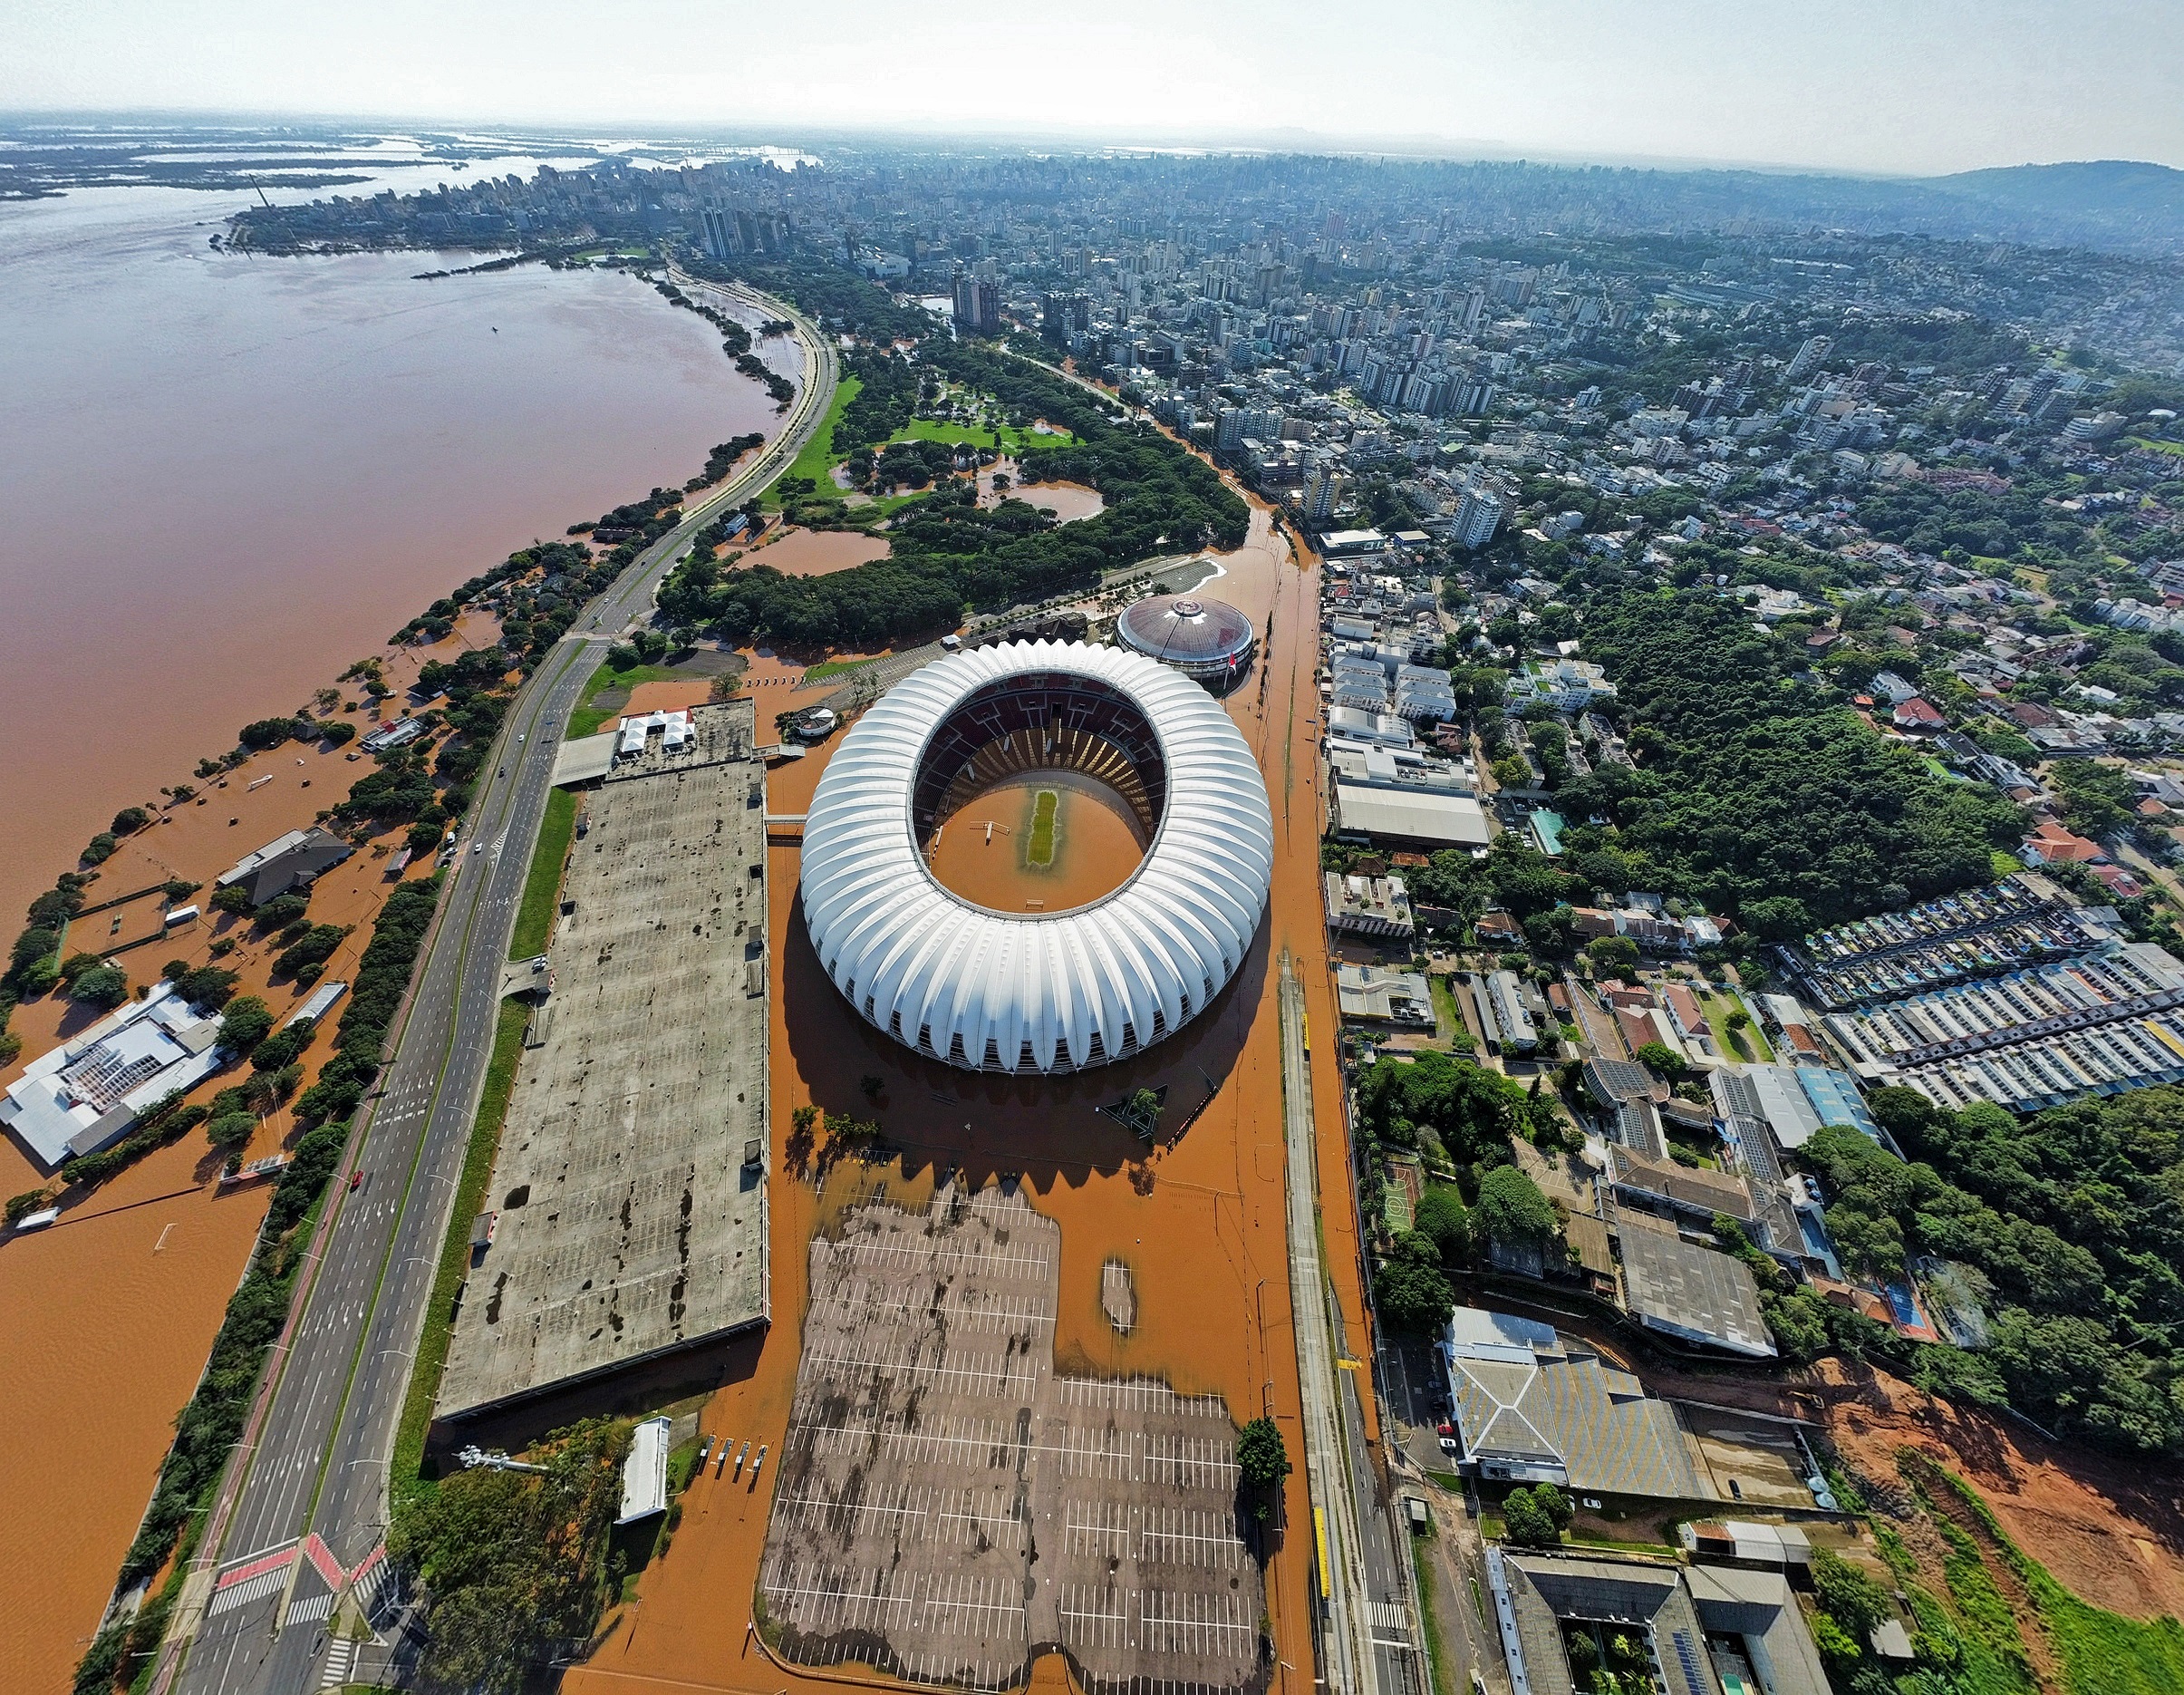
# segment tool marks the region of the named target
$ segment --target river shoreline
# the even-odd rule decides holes
[[[157,818],[101,867],[92,902],[174,877],[206,884],[236,858],[337,802],[371,766],[348,750],[289,743],[213,779],[191,776],[198,760],[232,749],[240,723],[290,713],[361,655],[380,654],[396,702],[420,666],[493,641],[492,621],[467,615],[439,644],[388,650],[387,634],[513,550],[699,470],[712,444],[778,421],[765,392],[721,356],[716,331],[626,275],[536,268],[431,285],[411,280],[420,257],[253,261],[201,253],[190,229],[137,218],[101,232],[77,195],[26,236],[19,207],[0,208],[0,254],[26,260],[0,305],[0,331],[21,348],[42,311],[55,319],[26,375],[0,484],[14,544],[0,585],[21,615],[0,638],[0,690],[14,732],[0,748],[0,795],[12,817],[0,910],[19,915],[121,807],[147,804]],[[61,1690],[89,1640],[264,1214],[268,1189],[222,1185],[202,1135],[190,1134],[115,1177],[50,1230],[0,1244],[0,1344],[10,1360],[0,1412],[22,1437],[0,1461],[10,1512],[0,1574],[27,1620],[0,1648],[0,1687]],[[308,990],[270,981],[274,940],[209,911],[207,921],[120,957],[133,983],[150,982],[169,956],[204,964],[217,943],[240,944],[219,959],[285,1018]],[[349,977],[387,892],[400,827],[376,835],[314,891],[311,919],[354,927],[324,975]],[[24,1051],[0,1082],[85,1022],[82,1010],[49,995],[14,1013]],[[76,925],[69,952],[132,939],[159,916],[157,897]],[[125,320],[146,346],[108,349],[121,374],[104,387],[63,380],[98,363],[100,332]],[[0,1149],[0,1194],[33,1187],[37,1169],[10,1139]],[[246,1154],[275,1151],[294,1126],[286,1108],[266,1117]],[[369,727],[369,705],[353,683],[335,721]],[[101,704],[94,722],[82,708],[82,683],[95,672]],[[181,782],[198,799],[168,809],[156,791]]]

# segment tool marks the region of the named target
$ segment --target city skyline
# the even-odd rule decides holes
[[[2184,40],[2150,0],[2105,0],[2063,15],[2036,0],[1978,7],[1951,0],[1909,19],[1874,0],[1813,15],[1801,8],[1688,0],[1645,11],[1567,0],[1533,7],[1482,0],[1447,9],[1383,0],[1336,20],[1286,1],[1242,18],[1226,5],[1121,4],[1091,16],[1034,15],[971,36],[878,0],[855,0],[770,38],[742,15],[658,0],[602,15],[551,0],[514,34],[492,7],[386,7],[305,17],[252,0],[166,7],[110,0],[92,12],[41,7],[14,21],[10,62],[0,69],[0,111],[252,112],[450,123],[780,129],[788,140],[822,131],[1132,146],[1352,150],[1620,163],[1728,165],[1914,176],[2025,163],[2123,158],[2184,167],[2184,111],[2164,94],[2184,78]],[[1102,73],[1062,85],[1046,73],[1068,64]],[[678,44],[674,53],[630,52],[632,42]]]

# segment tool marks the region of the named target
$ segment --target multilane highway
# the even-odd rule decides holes
[[[319,1686],[331,1616],[346,1591],[368,1597],[382,1580],[392,1444],[495,1035],[504,963],[563,736],[585,683],[613,640],[652,608],[660,582],[710,519],[751,499],[787,467],[824,421],[839,380],[833,343],[788,304],[753,292],[704,286],[794,326],[805,375],[777,441],[745,471],[689,510],[676,529],[644,552],[583,615],[517,693],[488,761],[397,1041],[328,1196],[333,1212],[271,1364],[256,1429],[225,1477],[165,1644],[152,1688],[198,1695],[285,1694]],[[351,1671],[347,1648],[327,1672]]]

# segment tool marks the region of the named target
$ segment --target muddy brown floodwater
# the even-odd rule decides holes
[[[1,795],[10,850],[0,867],[0,923],[9,923],[117,810],[188,776],[198,758],[228,749],[241,723],[288,711],[451,587],[520,547],[699,470],[713,443],[778,424],[765,392],[732,371],[710,326],[622,272],[522,268],[483,276],[411,280],[472,257],[414,253],[275,259],[213,253],[194,220],[223,212],[178,190],[162,199],[99,189],[0,213],[0,343],[7,351],[8,402],[0,408],[0,605]]]
[[[731,370],[710,327],[623,273],[527,269],[420,283],[413,274],[472,259],[418,254],[272,260],[212,252],[205,236],[243,197],[101,189],[0,209],[0,347],[5,347],[7,402],[0,407],[0,699],[1,935],[121,809],[188,780],[209,803],[169,814],[106,864],[93,899],[178,875],[199,882],[338,799],[367,765],[292,746],[250,761],[221,788],[190,776],[197,759],[232,748],[243,722],[291,712],[429,603],[513,549],[698,470],[713,443],[778,422],[764,392]],[[0,1244],[0,1690],[59,1691],[93,1629],[266,1208],[264,1186],[219,1191],[201,1134],[153,1155],[37,1235]],[[120,957],[136,983],[172,955],[200,963],[216,939],[243,941],[225,960],[284,1017],[303,993],[266,983],[273,943],[224,918]],[[311,917],[357,927],[325,974],[350,978],[386,888],[384,842],[321,880]],[[69,940],[92,949],[159,926],[157,899],[90,919]],[[26,1062],[82,1024],[50,1000],[15,1012]],[[0,1196],[29,1189],[39,1175],[13,1143],[0,1138]],[[408,649],[388,670],[398,689],[418,662],[492,636],[467,627],[438,652]],[[285,1111],[267,1119],[250,1152],[271,1152],[292,1127]]]
[[[928,862],[942,886],[984,906],[1001,912],[1060,912],[1095,901],[1126,882],[1142,861],[1145,843],[1126,805],[1111,789],[1078,772],[1057,770],[1019,774],[987,787],[943,821],[928,850]],[[1047,864],[1037,863],[1037,816],[1041,794],[1054,796],[1051,851]]]
[[[1130,1061],[1064,1079],[1015,1080],[965,1073],[921,1058],[864,1022],[835,990],[810,948],[797,908],[794,842],[776,841],[769,862],[772,978],[772,1330],[705,1368],[717,1389],[703,1415],[709,1434],[771,1447],[760,1477],[705,1476],[693,1483],[671,1553],[651,1567],[598,1654],[564,1680],[568,1695],[615,1695],[641,1679],[664,1687],[830,1694],[841,1685],[770,1661],[749,1628],[770,1499],[795,1390],[812,1235],[874,1196],[918,1208],[948,1172],[975,1190],[1007,1175],[1020,1177],[1031,1206],[1061,1226],[1056,1368],[1077,1375],[1159,1375],[1184,1394],[1219,1393],[1236,1423],[1270,1410],[1296,1464],[1271,1539],[1266,1603],[1277,1648],[1276,1695],[1310,1695],[1315,1684],[1306,1586],[1310,1557],[1284,1219],[1282,1105],[1276,994],[1281,954],[1292,952],[1321,1043],[1337,1026],[1317,877],[1317,579],[1254,505],[1250,538],[1225,563],[1224,594],[1267,630],[1265,687],[1252,675],[1224,702],[1258,756],[1272,797],[1279,852],[1268,918],[1232,983],[1177,1035]],[[1338,1072],[1325,1044],[1312,1064],[1323,1235],[1351,1356],[1365,1357],[1357,1224],[1348,1180]],[[805,1177],[787,1168],[792,1113],[808,1102],[831,1116],[876,1119],[896,1151],[883,1163],[837,1162],[821,1177],[825,1136]],[[836,740],[768,774],[768,810],[803,813]],[[1166,1090],[1158,1144],[1150,1148],[1101,1110],[1143,1087]],[[1102,1304],[1113,1264],[1126,1270],[1136,1308],[1125,1332]],[[808,704],[826,689],[759,688],[764,712]],[[1031,1687],[1060,1695],[1066,1670],[1053,1658],[1039,1661]]]
[[[1013,497],[1051,513],[1059,522],[1068,523],[1095,517],[1105,509],[1104,499],[1097,490],[1083,485],[1062,482],[1036,482],[1021,484],[1011,491]]]
[[[855,531],[820,531],[791,528],[779,535],[778,539],[744,554],[742,565],[765,565],[791,576],[817,576],[889,557],[890,547],[886,538]]]

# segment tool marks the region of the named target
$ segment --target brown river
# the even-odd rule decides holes
[[[102,189],[0,208],[0,338],[6,374],[0,430],[0,924],[12,939],[26,904],[123,805],[155,800],[253,719],[292,712],[436,597],[518,547],[700,470],[712,443],[777,423],[765,394],[732,371],[711,328],[621,272],[524,269],[477,276],[411,280],[476,256],[399,255],[252,260],[208,247],[237,196],[156,189]],[[0,1245],[0,1593],[10,1597],[0,1638],[0,1690],[60,1691],[92,1629],[263,1212],[264,1192],[215,1196],[194,1137],[117,1180],[54,1230]],[[280,784],[296,815],[208,824],[205,865],[300,821],[345,787],[337,760],[310,797]],[[53,1020],[28,1007],[15,1020],[30,1060],[51,1042]],[[0,1195],[35,1180],[18,1148],[0,1142]]]

